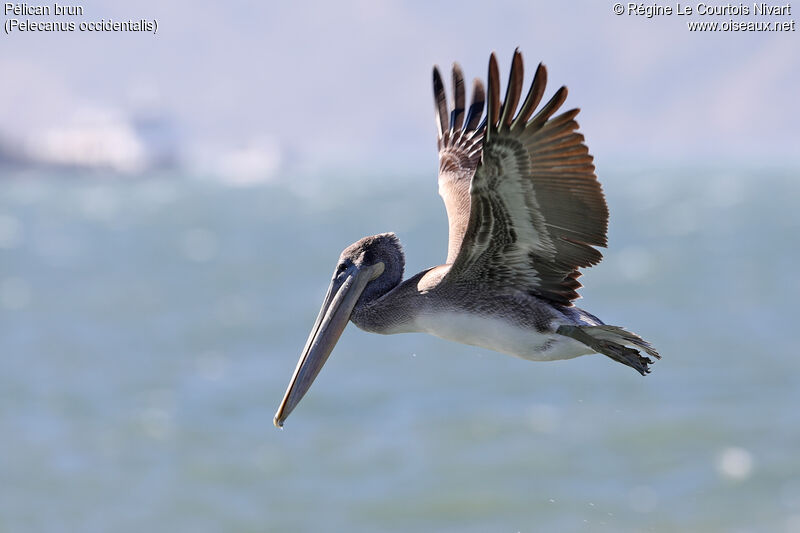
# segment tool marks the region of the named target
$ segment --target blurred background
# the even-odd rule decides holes
[[[689,32],[686,21],[791,21],[795,16],[744,16],[616,16],[611,2],[404,3],[389,1],[212,4],[84,2],[80,17],[2,15],[7,20],[158,21],[156,32],[10,32],[0,41],[0,532],[87,531],[800,531],[800,364],[795,341],[800,183],[797,32]],[[446,256],[447,220],[436,190],[436,157],[430,67],[460,61],[467,77],[484,77],[489,51],[496,50],[504,71],[516,46],[524,51],[530,77],[538,60],[549,66],[549,95],[563,83],[571,88],[566,108],[576,107],[612,212],[605,261],[584,273],[581,307],[652,340],[664,356],[647,379],[601,356],[536,364],[422,335],[374,336],[350,326],[309,394],[279,432],[271,421],[314,319],[340,250],[364,235],[395,230],[405,245],[409,274],[439,263]]]

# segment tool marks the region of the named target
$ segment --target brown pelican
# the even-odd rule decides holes
[[[567,98],[567,87],[562,87],[535,113],[546,86],[546,68],[539,63],[529,91],[518,110],[523,82],[523,59],[518,50],[514,53],[506,95],[501,104],[499,71],[495,55],[490,55],[487,93],[479,80],[475,79],[470,107],[466,109],[463,73],[456,63],[452,68],[453,106],[449,109],[441,76],[434,66],[433,83],[438,131],[439,165],[438,186],[449,220],[449,242],[446,262],[403,281],[404,253],[393,232],[365,237],[342,251],[323,303],[273,423],[279,428],[306,393],[327,359],[349,320],[365,331],[384,334],[424,332],[461,343],[478,346],[536,361],[566,359],[599,352],[646,375],[653,360],[639,353],[637,348],[658,359],[657,351],[639,336],[616,326],[611,326],[572,304],[578,295],[580,268],[597,264],[603,256],[594,246],[606,246],[608,211],[592,160],[575,120],[578,108],[553,116]]]

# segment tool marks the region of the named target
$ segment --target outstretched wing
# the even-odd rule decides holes
[[[480,160],[483,135],[483,124],[479,124],[482,116],[485,102],[484,88],[480,80],[474,79],[471,103],[465,117],[465,91],[462,71],[458,64],[454,64],[452,69],[453,87],[453,109],[449,109],[442,79],[437,66],[433,71],[433,83],[438,133],[439,165],[438,188],[445,205],[448,217],[449,229],[448,253],[446,263],[452,263],[458,252],[469,221],[470,203],[470,183]]]
[[[499,71],[494,53],[490,58],[488,80],[488,108],[481,160],[471,182],[469,224],[452,267],[443,281],[478,283],[514,288],[566,305],[578,297],[580,268],[597,264],[603,256],[594,246],[606,246],[608,211],[601,187],[595,176],[593,161],[575,120],[578,110],[574,109],[551,118],[566,99],[567,91],[564,86],[531,118],[543,95],[546,83],[546,69],[540,64],[526,98],[518,112],[523,80],[522,54],[515,50],[505,101],[501,105],[499,91]]]

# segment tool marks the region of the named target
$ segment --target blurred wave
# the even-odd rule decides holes
[[[800,185],[797,169],[686,168],[667,170],[607,169],[600,173],[611,209],[610,247],[602,264],[585,272],[582,306],[604,319],[644,334],[665,355],[646,379],[600,356],[540,365],[422,335],[374,336],[349,328],[315,386],[280,432],[270,422],[313,320],[340,249],[364,235],[395,230],[404,243],[411,273],[439,262],[445,257],[446,221],[432,177],[321,175],[241,188],[165,173],[133,180],[68,179],[56,171],[0,182],[0,438],[0,530],[5,531],[376,531],[677,531],[795,531],[800,523],[800,428],[794,305],[800,288],[797,276]]]

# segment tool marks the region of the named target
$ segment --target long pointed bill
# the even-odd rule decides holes
[[[346,326],[356,302],[368,283],[383,271],[382,262],[377,265],[359,268],[350,274],[337,290],[337,280],[332,281],[318,316],[306,343],[283,399],[274,417],[274,425],[281,428],[285,420],[307,392],[328,358]]]

